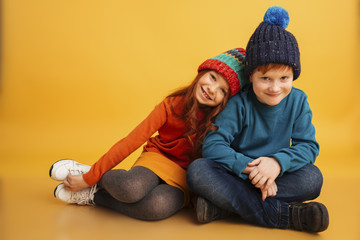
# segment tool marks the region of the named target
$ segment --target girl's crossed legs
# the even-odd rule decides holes
[[[154,172],[147,168],[140,166],[136,166],[128,171],[121,169],[112,170],[105,173],[97,185],[102,189],[95,193],[94,200],[95,204],[109,208],[131,217],[143,220],[160,220],[169,217],[181,209],[184,203],[184,193],[179,189],[163,182]]]

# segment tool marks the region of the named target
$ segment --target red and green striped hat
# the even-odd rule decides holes
[[[199,66],[198,71],[199,72],[202,70],[214,70],[221,74],[227,81],[229,85],[231,94],[230,93],[230,97],[234,96],[235,94],[239,92],[241,88],[245,85],[247,81],[244,75],[243,71],[245,59],[245,50],[242,48],[234,48],[212,58],[208,59]]]

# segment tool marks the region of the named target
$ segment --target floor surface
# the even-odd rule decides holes
[[[215,240],[222,239],[278,239],[323,239],[330,240],[334,239],[360,240],[360,209],[359,200],[360,194],[358,190],[359,177],[349,178],[329,177],[325,179],[322,195],[316,200],[323,202],[328,208],[330,215],[330,225],[327,231],[317,234],[311,234],[289,230],[269,229],[246,224],[236,219],[230,219],[218,221],[203,225],[196,223],[193,212],[189,209],[184,209],[172,217],[162,221],[152,222],[139,221],[99,207],[67,205],[53,198],[53,190],[58,183],[45,176],[39,177],[21,177],[8,176],[0,178],[0,239],[5,240],[21,239],[48,240],[54,239],[58,240],[85,239],[150,239],[158,240],[197,239]]]

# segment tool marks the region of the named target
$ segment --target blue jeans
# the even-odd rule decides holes
[[[274,228],[289,228],[289,203],[296,202],[301,202],[314,199],[319,196],[323,181],[322,175],[320,171],[316,166],[309,164],[294,172],[286,173],[282,176],[277,178],[276,182],[278,189],[276,197],[269,197],[262,201],[261,196],[261,191],[253,186],[249,179],[244,180],[226,170],[219,164],[211,160],[201,158],[191,163],[187,171],[187,182],[191,190],[214,204],[220,208],[238,215],[244,220],[250,223],[262,226]]]

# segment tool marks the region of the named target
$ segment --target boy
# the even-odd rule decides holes
[[[315,198],[320,194],[323,179],[320,170],[313,164],[319,152],[319,146],[315,138],[315,128],[311,122],[312,114],[305,93],[293,87],[292,82],[298,78],[301,70],[298,45],[294,36],[286,30],[289,20],[287,11],[279,7],[270,7],[266,13],[262,22],[251,37],[247,45],[244,71],[250,82],[248,88],[232,98],[214,123],[219,129],[209,132],[203,144],[203,158],[195,161],[188,167],[187,180],[190,189],[199,195],[196,205],[197,220],[204,223],[223,218],[234,212],[249,223],[267,227],[299,230],[310,232],[320,232],[327,229],[329,222],[328,212],[324,205],[318,202],[302,203]]]

